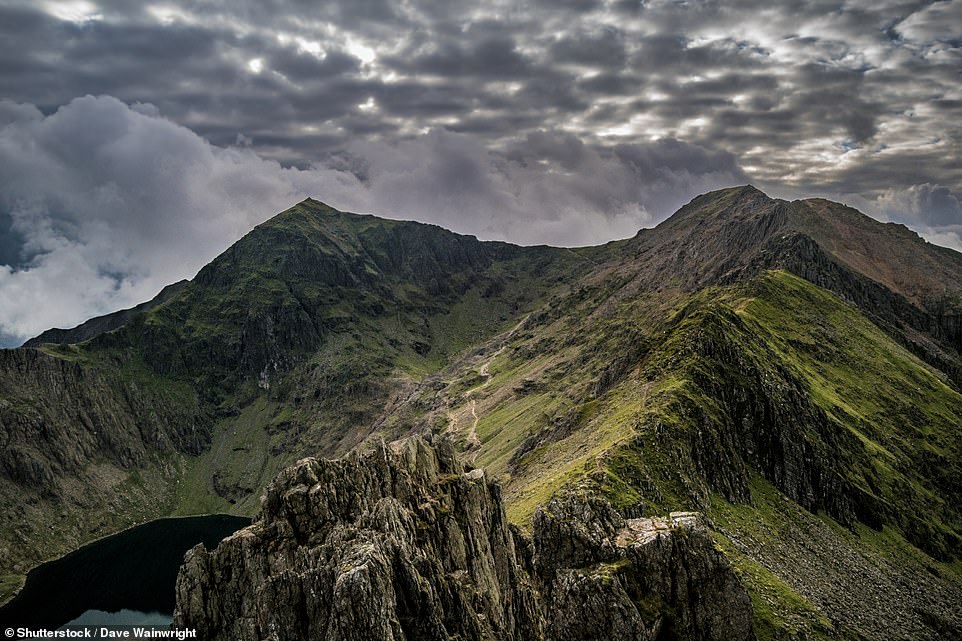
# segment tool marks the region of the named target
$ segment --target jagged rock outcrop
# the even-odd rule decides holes
[[[397,447],[382,446],[365,454],[354,454],[337,461],[304,460],[281,473],[267,491],[262,511],[252,526],[225,540],[213,553],[197,547],[190,552],[177,582],[177,623],[196,628],[204,639],[449,639],[534,639],[542,636],[534,589],[518,558],[513,531],[501,507],[499,486],[487,480],[479,469],[464,474],[450,445],[434,449],[418,438]]]
[[[676,512],[665,518],[624,519],[606,500],[591,494],[571,494],[554,500],[536,514],[534,524],[535,566],[539,576],[546,619],[546,638],[559,640],[624,639],[694,639],[705,641],[753,638],[751,601],[723,554],[716,550],[699,513]]]
[[[334,461],[306,459],[281,473],[268,490],[256,523],[223,541],[214,552],[199,546],[189,552],[178,578],[175,624],[195,628],[204,639],[274,639],[469,640],[654,639],[667,632],[670,638],[698,640],[751,639],[751,600],[695,515],[677,514],[669,519],[624,519],[600,498],[575,494],[554,501],[536,516],[533,543],[507,522],[498,485],[478,470],[464,470],[447,440],[433,446],[417,437]]]

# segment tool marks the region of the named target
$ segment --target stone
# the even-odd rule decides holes
[[[335,460],[304,459],[283,471],[269,487],[256,521],[209,551],[199,545],[189,552],[177,579],[175,625],[197,629],[200,637],[211,641],[302,640],[441,641],[603,639],[654,639],[664,630],[683,640],[753,640],[749,595],[697,516],[685,512],[665,519],[624,519],[603,499],[589,493],[572,493],[554,500],[536,514],[532,541],[507,521],[498,484],[477,470],[465,471],[448,440],[414,437]]]

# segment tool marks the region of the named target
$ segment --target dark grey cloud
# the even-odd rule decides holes
[[[756,0],[521,0],[310,1],[306,0],[175,0],[144,4],[125,0],[8,0],[0,6],[0,99],[0,152],[5,153],[0,190],[0,302],[16,300],[27,282],[50,295],[54,274],[88,274],[57,309],[0,318],[0,332],[17,335],[143,299],[170,279],[182,277],[261,217],[307,194],[347,207],[425,220],[489,238],[574,244],[606,240],[660,220],[700,190],[747,180],[784,195],[834,195],[884,219],[904,221],[937,241],[958,245],[956,207],[962,192],[962,0],[789,0],[773,3]],[[248,200],[222,232],[206,231],[236,187]],[[177,226],[199,229],[194,261],[158,243],[174,242]],[[212,180],[211,196],[200,194],[197,176]],[[162,267],[165,255],[184,266],[175,273]],[[124,258],[144,251],[146,267]],[[128,215],[118,202],[147,214]],[[35,179],[48,171],[49,185]]]
[[[602,95],[607,97],[620,96],[629,96],[635,93],[644,84],[631,74],[603,72],[578,80],[576,86],[582,93],[590,95]],[[610,114],[614,105],[610,105],[605,112]],[[597,112],[594,116],[598,118]]]
[[[916,231],[928,241],[955,249],[962,252],[962,199],[947,186],[927,183],[921,183],[906,188],[894,187],[885,191],[879,196],[871,200],[867,199],[859,194],[845,193],[829,194],[838,200],[844,201],[882,220],[904,224]]]
[[[926,183],[901,190],[888,190],[878,202],[878,210],[884,217],[913,226],[920,226],[930,229],[951,228],[955,230],[962,229],[962,205],[959,198],[945,186]]]
[[[609,26],[590,31],[579,31],[558,37],[548,48],[547,54],[553,61],[573,63],[602,68],[610,71],[616,71],[623,67],[627,60],[627,52],[623,32],[615,27]]]
[[[173,2],[157,5],[101,0],[79,0],[62,3],[11,3],[0,9],[4,33],[0,94],[50,111],[81,94],[110,94],[126,102],[151,102],[167,116],[224,146],[241,134],[251,139],[260,153],[302,167],[342,148],[357,136],[399,140],[438,126],[482,136],[486,144],[497,146],[535,126],[563,130],[590,140],[604,134],[620,143],[670,136],[732,153],[756,167],[765,160],[760,182],[800,184],[795,166],[782,158],[804,158],[821,164],[841,145],[888,144],[890,148],[924,145],[927,137],[958,138],[961,116],[958,36],[950,26],[959,12],[959,2],[787,2],[783,3],[653,0],[640,3],[592,2],[345,2]],[[889,184],[879,181],[870,195],[877,195]],[[822,173],[830,183],[832,169],[827,162]],[[941,174],[932,179],[953,184]]]
[[[918,187],[919,199],[919,210],[927,224],[932,227],[937,227],[953,225],[962,225],[962,206],[959,199],[946,187],[940,186],[923,185]]]
[[[575,12],[576,13],[587,13],[602,7],[604,3],[599,0],[536,0],[536,4],[549,9],[561,9]]]
[[[403,72],[462,79],[468,78],[497,79],[508,79],[534,76],[536,71],[529,60],[517,50],[517,46],[513,38],[506,34],[484,36],[476,41],[465,42],[453,39],[430,47],[426,52],[409,57],[403,56],[387,61],[394,68]]]
[[[18,268],[22,266],[24,259],[24,247],[26,243],[26,239],[14,226],[14,221],[9,212],[0,211],[0,264]]]
[[[339,51],[328,52],[322,60],[315,55],[306,52],[286,48],[272,52],[266,62],[268,68],[282,75],[288,80],[294,83],[304,83],[311,84],[327,78],[358,71],[360,61],[356,58]]]

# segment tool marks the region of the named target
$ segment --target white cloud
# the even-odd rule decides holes
[[[913,13],[897,24],[895,28],[908,42],[934,48],[938,43],[958,42],[962,36],[960,29],[962,22],[962,0],[947,0],[931,4],[920,10]]]

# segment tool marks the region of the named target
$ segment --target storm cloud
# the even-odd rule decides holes
[[[136,3],[119,0],[10,1],[0,8],[0,191],[0,339],[8,345],[51,326],[65,326],[148,298],[169,282],[188,276],[257,223],[309,194],[340,208],[432,222],[479,237],[525,243],[588,244],[625,236],[659,221],[700,191],[750,181],[776,196],[833,196],[884,220],[905,222],[933,241],[961,248],[959,203],[962,198],[962,0],[809,2],[618,0],[582,2],[437,0],[324,2],[278,0]]]

